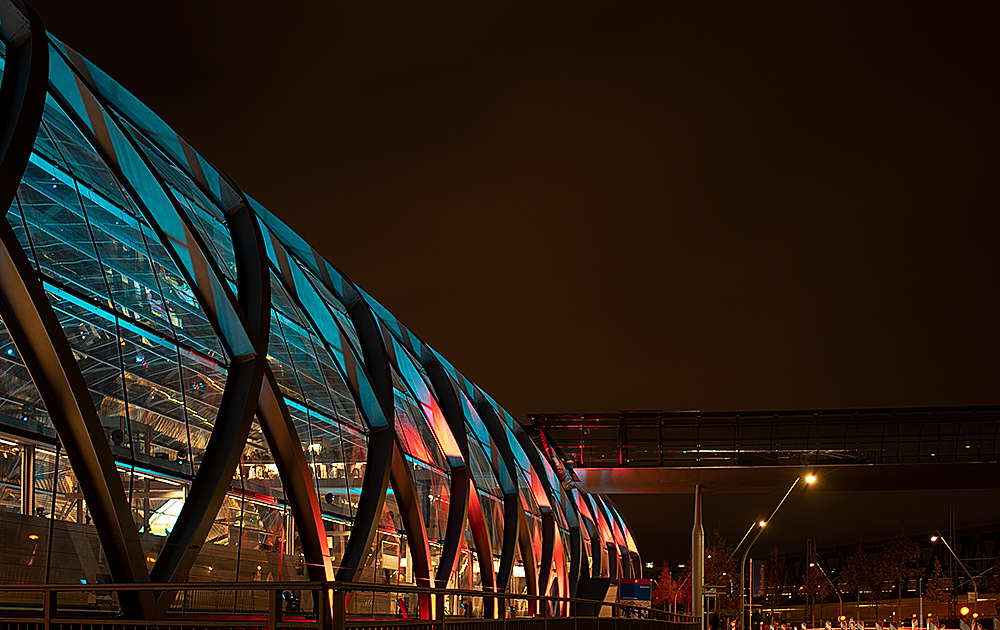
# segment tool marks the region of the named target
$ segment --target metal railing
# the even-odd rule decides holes
[[[0,593],[35,594],[37,604],[0,610],[0,630],[69,630],[183,628],[190,630],[216,628],[268,629],[297,628],[324,630],[405,628],[419,630],[507,630],[603,630],[698,630],[700,618],[620,603],[587,599],[397,585],[339,582],[222,582],[216,583],[61,585],[0,585]],[[115,597],[124,592],[176,593],[177,600],[164,618],[155,620],[126,619],[110,610],[59,607],[59,594],[101,593]],[[239,614],[187,610],[186,603],[197,593],[232,593],[235,599],[247,592],[267,605]],[[487,616],[477,617],[471,612],[476,599]],[[374,607],[376,597],[391,605],[389,609]],[[464,606],[454,607],[454,601],[462,599]],[[463,610],[462,615],[448,614],[449,607],[452,612]],[[369,614],[369,599],[373,604],[371,610],[377,614]]]

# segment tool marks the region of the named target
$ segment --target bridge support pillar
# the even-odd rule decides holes
[[[692,607],[692,615],[700,617],[701,626],[702,630],[706,628],[704,609],[704,596],[703,592],[704,582],[705,543],[702,513],[701,484],[695,484],[694,499],[694,524],[692,532],[691,565]]]

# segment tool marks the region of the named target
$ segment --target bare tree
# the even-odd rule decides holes
[[[724,539],[717,528],[711,534],[706,549],[705,574],[705,583],[712,586],[727,587],[732,584],[741,584],[732,546]],[[727,588],[718,593],[717,598],[718,611],[720,615],[730,614],[734,615],[738,614],[739,600],[737,593]]]
[[[858,605],[857,617],[861,619],[861,611],[860,604],[862,592],[870,592],[871,585],[874,581],[875,570],[870,558],[859,542],[858,549],[846,560],[842,576],[845,587],[856,594]]]
[[[652,593],[652,603],[653,607],[663,610],[668,610],[673,603],[678,584],[674,580],[665,561],[663,568],[655,581],[655,587]]]
[[[880,583],[888,582],[896,585],[897,594],[897,618],[901,618],[901,604],[902,594],[907,582],[920,576],[922,571],[919,567],[920,553],[919,546],[901,530],[897,536],[888,543],[882,553],[878,571],[881,575]]]
[[[810,565],[805,572],[802,592],[807,598],[807,606],[808,608],[807,617],[813,621],[813,627],[815,627],[815,617],[812,615],[814,602],[818,600],[820,603],[820,616],[822,619],[822,602],[824,598],[830,590],[830,586],[829,581],[822,571],[819,565],[820,559],[818,554],[814,552],[810,560]]]
[[[935,615],[940,616],[940,604],[948,602],[950,600],[953,588],[952,580],[945,574],[942,566],[939,560],[935,558],[930,576],[927,581],[927,586],[925,591],[930,600],[935,602]]]
[[[772,614],[775,606],[782,602],[785,597],[785,591],[791,587],[790,573],[786,561],[779,555],[777,547],[773,547],[764,572],[764,602],[770,607]]]

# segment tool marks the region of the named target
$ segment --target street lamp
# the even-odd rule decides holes
[[[818,568],[833,588],[838,597],[840,607],[839,612],[839,616],[843,618],[843,605],[842,598],[839,592],[839,590],[822,567],[822,566],[816,563],[810,563],[809,567],[814,567]]]
[[[931,536],[931,541],[936,542],[939,538],[944,544],[953,557],[969,578],[972,584],[976,600],[976,608],[978,608],[978,591],[975,579],[971,574],[968,569],[955,553],[943,535],[938,531],[935,535]]]
[[[755,543],[767,525],[773,518],[784,502],[798,483],[803,477],[799,475],[792,483],[767,520],[762,519],[757,524],[757,532],[745,550],[740,563],[741,593],[741,610],[746,608],[744,593],[744,585],[746,562],[749,551]],[[746,630],[750,629],[752,617],[752,591],[749,596],[751,609],[747,617],[747,621],[745,626]],[[816,481],[816,477],[810,473],[803,480],[810,485]],[[752,578],[749,585],[752,590]],[[754,529],[752,525],[750,529]]]

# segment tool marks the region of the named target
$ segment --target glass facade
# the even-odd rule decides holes
[[[30,32],[35,55],[47,54],[49,72],[26,88],[41,105],[2,123],[15,130],[27,130],[19,185],[10,192],[3,244],[12,271],[0,279],[4,302],[0,327],[0,583],[99,584],[137,580],[144,570],[155,580],[202,582],[298,581],[337,578],[571,596],[570,566],[582,566],[587,579],[600,535],[634,554],[634,544],[616,511],[584,497],[556,472],[506,411],[216,168],[113,80],[46,32]],[[174,609],[247,613],[267,609],[265,596],[236,596],[232,592],[190,591],[170,603]],[[0,17],[3,63],[26,63],[7,54],[32,26],[11,4]],[[391,614],[423,605],[415,599],[360,595],[351,602],[352,613]],[[60,596],[60,603],[114,611],[125,607],[110,590]],[[35,595],[6,593],[2,604],[37,603]],[[465,614],[458,600],[448,599],[444,612]],[[570,530],[579,528],[584,545],[573,549]],[[507,583],[498,583],[501,564],[513,567]]]

